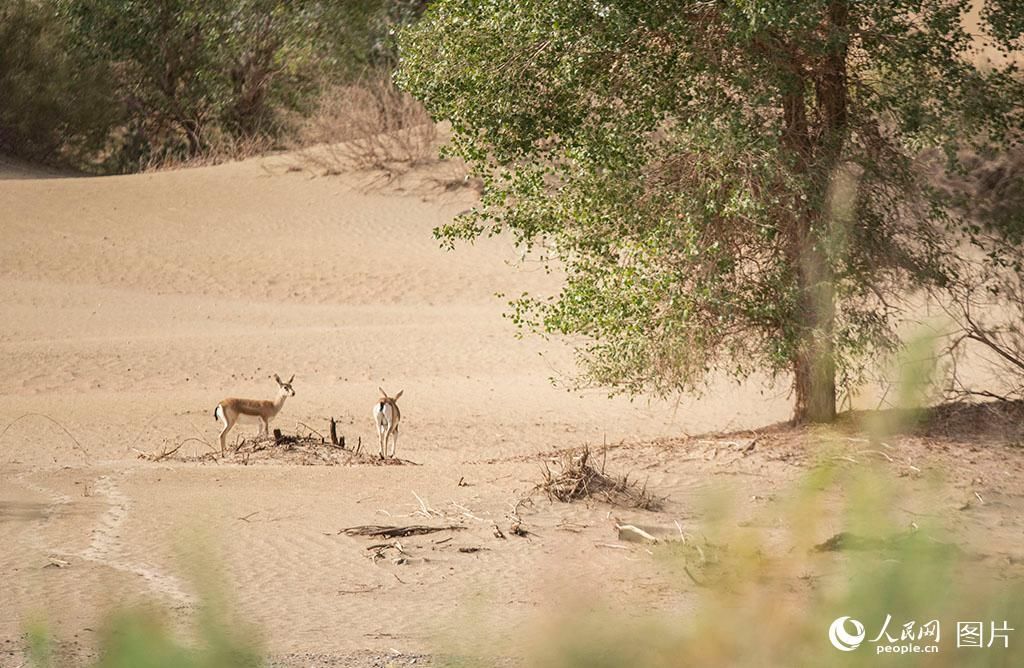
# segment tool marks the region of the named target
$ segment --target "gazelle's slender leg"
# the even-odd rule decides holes
[[[221,419],[223,426],[219,436],[221,448],[222,456],[226,453],[226,440],[227,434],[233,426],[233,422],[230,421],[222,408]]]
[[[394,458],[397,448],[397,443],[399,431],[398,425],[394,426],[392,439],[393,437],[392,446],[391,457]]]
[[[261,416],[259,417],[260,423],[260,435],[266,438],[269,434],[269,422],[267,418]]]

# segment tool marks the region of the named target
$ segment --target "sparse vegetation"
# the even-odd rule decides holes
[[[599,470],[592,465],[590,447],[585,446],[579,449],[563,452],[556,464],[557,472],[553,472],[546,460],[543,469],[543,479],[530,493],[542,492],[550,499],[565,502],[594,499],[603,501],[610,504],[647,510],[658,510],[663,500],[656,497],[649,492],[645,483],[629,479],[629,475],[614,475],[606,472],[603,460]]]

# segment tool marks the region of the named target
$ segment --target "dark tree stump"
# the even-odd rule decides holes
[[[332,445],[337,446],[344,448],[344,437],[341,438],[340,443],[337,433],[337,424],[334,418],[332,417],[330,418],[329,429],[330,438]]]

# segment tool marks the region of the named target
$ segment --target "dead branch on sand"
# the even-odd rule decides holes
[[[148,453],[132,448],[137,452],[140,459],[144,459],[148,461],[157,462],[171,457],[177,453],[186,443],[193,442],[197,442],[209,446],[210,444],[202,439],[194,437],[190,437],[181,441],[175,447],[168,449],[166,445],[159,453]]]
[[[15,424],[26,418],[35,417],[42,418],[50,422],[64,432],[72,442],[77,450],[82,454],[86,463],[91,465],[91,458],[88,451],[71,432],[71,431],[56,419],[47,414],[30,412],[22,415],[7,423],[0,432],[0,441],[4,437],[10,428]]]
[[[352,536],[368,536],[388,538],[401,538],[411,536],[428,534],[443,531],[456,531],[465,529],[464,525],[450,525],[437,527],[422,525],[396,526],[370,525],[361,525],[340,529],[337,533]]]
[[[597,498],[611,504],[648,510],[659,510],[665,498],[654,497],[647,489],[646,485],[630,479],[628,475],[619,476],[606,473],[603,462],[599,471],[589,464],[591,450],[585,446],[579,450],[565,451],[557,463],[560,470],[556,475],[545,462],[543,473],[543,480],[530,491],[529,496],[539,491],[544,493],[549,499],[567,502],[591,498]]]

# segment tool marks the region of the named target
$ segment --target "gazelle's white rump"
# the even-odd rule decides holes
[[[378,388],[381,395],[373,410],[374,419],[377,427],[379,442],[379,451],[382,459],[394,456],[397,449],[397,444],[401,414],[397,401],[402,395],[404,390],[399,392],[393,397],[389,397],[382,388]],[[390,438],[392,446],[390,454],[388,454],[387,447]]]

